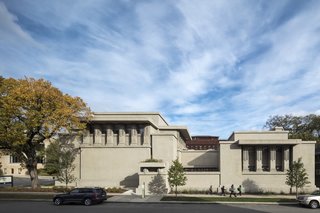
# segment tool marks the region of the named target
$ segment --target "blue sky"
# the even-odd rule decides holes
[[[30,77],[47,79],[64,92],[76,96],[80,96],[95,112],[149,111],[161,113],[171,125],[186,125],[192,135],[216,135],[226,139],[233,131],[250,130],[261,130],[269,116],[287,114],[302,115],[320,112],[320,1],[280,0],[271,1],[241,0],[228,1],[208,0],[145,0],[83,0],[79,1],[71,0],[0,0],[0,75],[17,78]]]

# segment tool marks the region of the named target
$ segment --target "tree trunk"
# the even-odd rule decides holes
[[[298,187],[296,187],[296,199],[298,196]]]
[[[177,198],[177,184],[175,187],[175,194]]]
[[[40,187],[39,182],[37,170],[37,161],[38,160],[34,159],[29,161],[32,161],[26,166],[30,176],[31,181],[31,185],[32,189],[35,189]]]

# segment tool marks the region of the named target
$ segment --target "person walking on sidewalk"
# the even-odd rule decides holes
[[[230,198],[233,194],[235,198],[236,197],[237,197],[235,192],[235,188],[233,184],[232,184],[230,188]]]
[[[213,190],[212,185],[210,185],[209,190],[209,194],[212,195],[213,194]]]
[[[225,196],[225,187],[223,185],[221,188],[221,196]]]
[[[243,195],[242,194],[242,186],[240,184],[237,189],[239,196]]]

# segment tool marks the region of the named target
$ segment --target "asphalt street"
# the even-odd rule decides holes
[[[166,204],[158,203],[160,204],[142,203],[106,203],[90,206],[86,206],[73,204],[58,206],[54,206],[51,202],[41,201],[0,201],[0,206],[1,212],[10,213],[22,212],[43,213],[43,212],[50,213],[58,212],[61,213],[85,213],[89,212],[96,213],[103,213],[107,212],[118,213],[162,213],[166,212],[181,213],[220,213],[267,213],[271,212],[282,213],[302,213],[306,212],[317,211],[295,205],[278,205],[234,204],[173,204]]]

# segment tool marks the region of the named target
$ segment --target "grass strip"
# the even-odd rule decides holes
[[[189,201],[208,202],[280,202],[278,203],[285,202],[298,202],[294,199],[284,198],[258,198],[238,197],[234,198],[226,197],[193,197],[185,196],[187,197],[181,196],[177,197],[169,196],[165,196],[160,200],[163,201]]]

